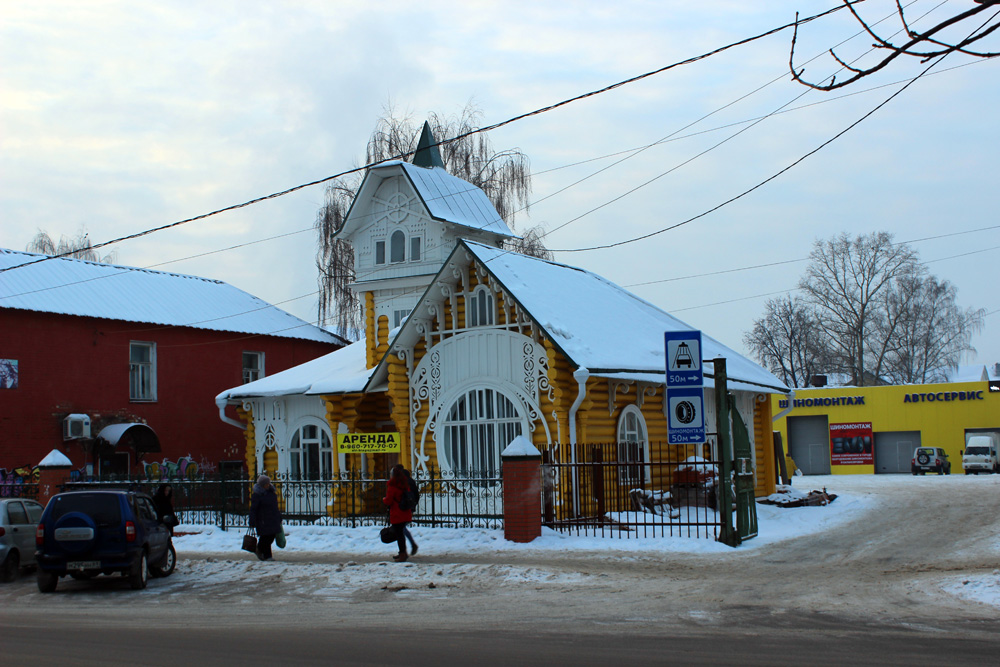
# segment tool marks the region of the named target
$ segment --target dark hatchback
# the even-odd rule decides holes
[[[55,591],[59,578],[68,575],[76,579],[88,579],[100,574],[120,573],[127,577],[132,589],[145,589],[149,574],[166,577],[173,572],[177,560],[169,529],[158,520],[151,498],[146,494],[127,491],[102,491],[69,492],[56,495],[49,500],[37,528],[36,539],[37,584],[41,592]]]

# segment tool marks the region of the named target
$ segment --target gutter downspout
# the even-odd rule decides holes
[[[217,397],[215,401],[219,409],[219,416],[221,421],[241,429],[242,430],[247,430],[247,425],[237,420],[230,418],[225,415],[225,409],[228,404],[227,398]]]
[[[570,458],[573,465],[573,504],[575,516],[579,516],[580,510],[578,492],[578,477],[576,449],[577,441],[577,425],[576,418],[578,410],[586,395],[586,383],[590,376],[589,370],[581,367],[572,374],[578,385],[578,394],[569,411]]]
[[[788,399],[788,407],[780,412],[772,418],[772,424],[785,416],[794,409],[794,400],[796,394],[794,388],[787,393]]]

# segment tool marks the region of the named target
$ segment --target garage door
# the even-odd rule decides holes
[[[806,475],[831,474],[829,428],[827,415],[818,416],[788,417],[789,453],[798,468]]]
[[[915,448],[921,445],[920,431],[912,432],[876,432],[874,436],[875,442],[874,457],[876,474],[911,473],[911,462]]]

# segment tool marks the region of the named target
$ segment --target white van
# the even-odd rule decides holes
[[[965,451],[962,456],[962,466],[965,474],[985,472],[987,473],[1000,472],[1000,445],[996,436],[991,434],[969,436]]]

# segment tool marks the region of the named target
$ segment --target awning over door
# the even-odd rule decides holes
[[[161,451],[161,447],[157,436],[149,425],[141,423],[122,423],[109,425],[101,430],[96,439],[98,445],[108,445],[112,447],[130,447],[138,454]]]

